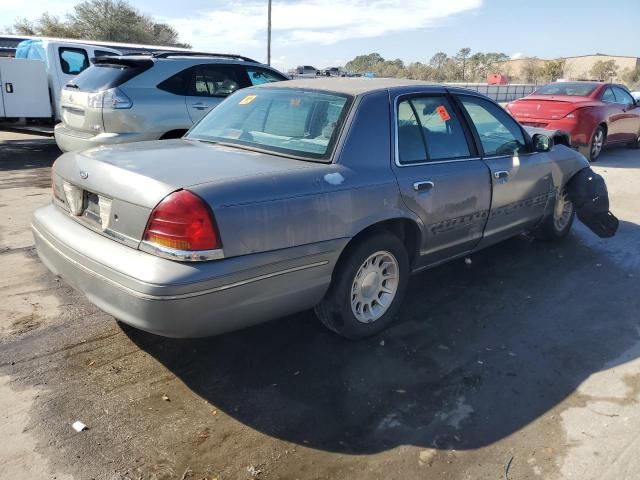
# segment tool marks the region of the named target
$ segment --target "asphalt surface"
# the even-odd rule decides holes
[[[380,336],[360,342],[345,341],[324,329],[309,311],[231,334],[200,340],[165,339],[120,325],[54,276],[37,259],[29,229],[31,210],[48,202],[50,166],[59,153],[51,139],[0,133],[0,349],[0,478],[115,479],[504,479],[640,479],[640,330],[638,285],[640,260],[640,151],[623,149],[606,150],[596,168],[607,179],[614,213],[622,220],[619,234],[602,241],[577,222],[569,238],[557,245],[520,236],[471,256],[470,265],[461,260],[413,276],[399,321]],[[78,434],[70,426],[78,419],[89,427]]]

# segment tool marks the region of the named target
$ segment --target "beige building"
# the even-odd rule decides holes
[[[613,60],[618,68],[614,81],[622,81],[621,76],[625,71],[632,70],[640,66],[640,57],[618,56],[600,54],[560,58],[552,60],[535,58],[527,58],[515,59],[504,62],[501,66],[501,72],[509,76],[512,82],[532,82],[534,77],[540,82],[548,81],[542,72],[546,64],[552,61],[560,60],[564,61],[564,65],[562,78],[570,80],[584,80],[593,79],[590,72],[596,62]]]

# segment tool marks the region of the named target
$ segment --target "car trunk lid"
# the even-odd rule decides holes
[[[107,234],[124,243],[132,243],[141,240],[150,212],[162,199],[174,191],[212,182],[223,183],[249,176],[273,175],[319,165],[314,163],[196,141],[182,140],[167,140],[97,148],[78,153],[67,153],[60,157],[54,165],[54,196],[59,197],[58,206],[76,217],[95,230]],[[125,237],[120,240],[117,235]]]
[[[546,96],[530,96],[517,100],[509,105],[510,112],[519,120],[530,118],[538,119],[553,120],[563,118],[577,108],[583,106],[591,100],[586,97]]]
[[[95,134],[103,130],[102,107],[97,108],[89,106],[89,100],[92,93],[78,90],[77,88],[72,88],[66,87],[61,91],[60,104],[60,112],[61,118],[66,127],[72,130],[89,134]]]

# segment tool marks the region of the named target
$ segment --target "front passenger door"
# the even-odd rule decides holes
[[[554,186],[551,171],[552,163],[549,154],[534,152],[519,124],[498,105],[484,98],[462,94],[457,96],[469,119],[482,152],[482,158],[491,171],[492,192],[491,209],[485,230],[482,246],[497,242],[521,232],[534,225],[543,218],[549,198],[555,198]]]
[[[241,88],[248,86],[246,74],[241,68],[235,65],[215,64],[205,64],[196,66],[191,69],[191,75],[188,81],[186,101],[187,110],[193,123],[197,122],[212,109],[228,96]]]

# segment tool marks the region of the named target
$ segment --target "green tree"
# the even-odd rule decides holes
[[[158,44],[170,46],[191,47],[179,41],[179,36],[177,30],[167,24],[154,22],[152,18],[140,12],[124,0],[86,0],[74,6],[73,12],[67,15],[64,19],[45,13],[35,20],[19,19],[14,25],[12,30],[17,34],[22,35],[50,36],[93,40],[131,43]]]
[[[544,63],[542,67],[542,72],[545,79],[547,81],[553,82],[563,77],[564,72],[565,60],[551,60]]]
[[[461,49],[460,49],[456,56],[456,60],[461,63],[461,78],[464,83],[465,80],[465,73],[467,60],[470,56],[471,50],[470,48],[463,48]]]
[[[346,63],[345,68],[348,71],[358,73],[362,73],[374,71],[374,67],[379,64],[385,61],[383,57],[378,53],[369,53],[371,54],[357,56],[352,60]]]
[[[631,69],[625,69],[622,75],[622,79],[627,86],[632,89],[640,88],[640,66],[635,67],[637,68]]]
[[[596,62],[595,62],[593,66],[590,71],[590,76],[594,79],[602,81],[606,81],[610,80],[616,76],[618,69],[618,67],[614,60],[610,60],[606,61],[601,60]]]
[[[523,76],[523,80],[528,83],[538,83],[538,81],[542,80],[544,73],[540,60],[534,57],[535,58],[529,58],[524,64],[521,71],[521,75]]]

